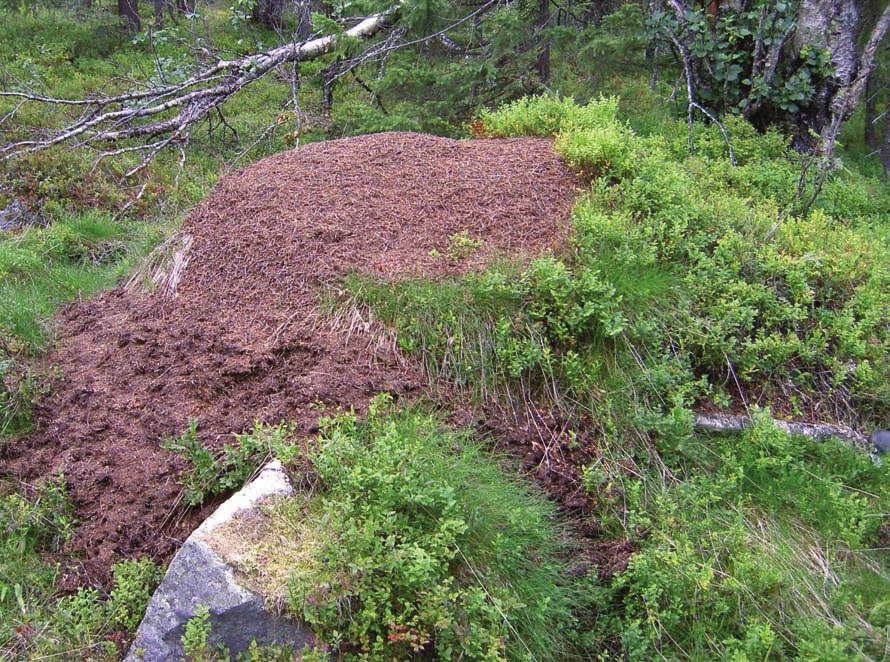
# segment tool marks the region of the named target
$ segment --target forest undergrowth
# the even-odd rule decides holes
[[[523,266],[506,264],[450,282],[384,283],[357,276],[347,279],[344,305],[365,307],[394,332],[403,349],[424,361],[431,376],[460,384],[478,398],[521,413],[531,402],[560,412],[572,425],[558,442],[568,451],[583,446],[582,479],[601,535],[631,539],[635,549],[626,570],[596,586],[590,647],[603,657],[700,659],[880,659],[887,645],[888,467],[835,440],[823,443],[777,430],[771,417],[842,422],[868,431],[887,419],[888,348],[888,197],[886,184],[849,169],[836,173],[809,210],[801,210],[795,195],[801,159],[778,133],[759,134],[741,120],[726,119],[738,165],[730,164],[727,143],[717,127],[696,127],[691,155],[685,125],[670,121],[643,137],[618,117],[618,99],[604,98],[585,104],[537,96],[482,115],[480,133],[497,136],[556,135],[555,149],[591,180],[590,190],[577,201],[569,248]],[[741,435],[702,435],[693,428],[694,413],[704,410],[750,413],[756,424]]]
[[[422,649],[443,659],[796,659],[819,660],[884,659],[890,642],[890,469],[838,441],[819,442],[776,430],[771,418],[839,423],[867,432],[890,421],[890,191],[852,134],[862,120],[854,116],[838,165],[809,209],[798,187],[803,159],[777,129],[760,133],[735,115],[724,118],[737,164],[731,165],[725,136],[716,126],[696,123],[690,137],[664,82],[651,92],[639,57],[590,74],[595,58],[644,46],[637,33],[615,19],[590,32],[586,47],[554,70],[552,86],[579,101],[550,94],[483,111],[536,89],[518,75],[495,96],[459,104],[491,71],[472,81],[458,63],[444,66],[412,52],[396,56],[376,88],[387,106],[358,86],[343,86],[330,118],[321,111],[320,63],[304,63],[303,118],[298,133],[287,123],[253,143],[235,137],[260,134],[288,102],[289,87],[268,79],[226,108],[226,124],[209,122],[195,132],[183,170],[172,152],[122,187],[120,176],[134,161],[104,162],[94,169],[90,154],[76,150],[44,152],[4,164],[0,207],[19,199],[29,206],[30,226],[0,232],[0,439],[25,432],[53,368],[41,360],[53,343],[52,315],[59,305],[113,285],[173,229],[185,210],[202,198],[227,164],[242,165],[300,142],[382,130],[420,130],[463,137],[554,136],[556,151],[590,183],[576,204],[568,246],[525,265],[504,261],[463,279],[390,283],[350,275],[339,298],[321,297],[327,307],[368,310],[435,379],[448,379],[478,404],[521,413],[531,402],[569,421],[556,443],[575,459],[584,497],[584,527],[603,539],[629,541],[633,551],[624,570],[607,576],[579,562],[584,549],[530,481],[504,478],[515,466],[428,412],[382,406],[365,421],[343,413],[328,417],[307,464],[283,426],[259,427],[217,458],[192,443],[187,432],[167,444],[193,461],[183,483],[194,503],[235,488],[264,458],[277,454],[317,478],[317,492],[279,507],[278,522],[304,528],[337,521],[340,545],[318,542],[298,551],[309,569],[292,580],[289,609],[315,627],[322,645],[304,659],[341,650],[358,659],[402,659]],[[0,659],[118,659],[135,628],[161,570],[146,560],[123,560],[108,595],[87,588],[66,595],[58,554],[73,523],[61,476],[45,485],[24,486],[5,479],[0,490]],[[117,23],[99,15],[75,24],[57,13],[8,13],[0,20],[0,51],[18,76],[61,95],[75,96],[105,87],[120,71],[139,72],[181,56],[188,22],[172,24],[153,39],[122,37]],[[207,26],[224,47],[262,46],[272,35],[216,9]],[[695,431],[694,415],[700,411],[749,414],[755,423],[742,434],[708,435]],[[24,113],[17,128],[51,126],[64,119],[60,114]],[[455,236],[445,260],[462,260],[475,250],[474,238]],[[192,659],[222,659],[224,653],[203,648],[196,620]],[[335,607],[346,600],[363,616],[346,622]],[[574,52],[573,41],[555,34],[554,54]],[[380,533],[399,547],[398,563],[389,562]],[[507,548],[525,551],[507,563],[496,562]],[[629,9],[624,19],[637,28],[641,18]]]

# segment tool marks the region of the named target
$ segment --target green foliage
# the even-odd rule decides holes
[[[673,10],[667,9],[654,11],[648,25],[650,37],[672,48],[672,35],[686,43],[694,62],[699,102],[722,113],[764,106],[764,116],[771,119],[778,113],[788,119],[809,105],[816,91],[816,86],[832,74],[830,52],[804,45],[798,54],[791,56],[791,45],[784,46],[785,55],[776,58],[777,66],[772,72],[757,55],[781,47],[797,19],[797,3],[790,1],[758,0],[744,11],[726,10],[713,19],[704,8],[686,10],[682,22]]]
[[[454,260],[461,260],[471,255],[483,245],[484,241],[481,239],[470,237],[466,229],[448,236],[448,256]]]
[[[489,135],[556,134],[556,149],[594,180],[575,206],[570,251],[524,265],[495,265],[483,273],[443,282],[415,281],[386,284],[353,277],[346,283],[354,304],[366,305],[395,331],[402,348],[422,354],[432,375],[479,387],[481,397],[533,398],[558,406],[588,432],[599,432],[584,477],[601,531],[631,539],[636,549],[627,571],[594,587],[597,619],[587,634],[589,651],[634,659],[842,659],[878,657],[885,648],[886,593],[890,583],[886,555],[868,550],[882,547],[890,487],[886,468],[835,442],[820,444],[775,430],[763,412],[745,435],[704,438],[692,435],[692,406],[740,406],[738,391],[795,417],[828,411],[856,411],[860,421],[880,422],[888,415],[890,254],[885,230],[890,198],[885,187],[851,170],[836,172],[806,216],[790,214],[799,177],[799,158],[776,130],[761,134],[740,118],[727,118],[738,165],[728,163],[726,143],[716,127],[694,127],[695,154],[688,154],[686,126],[663,120],[644,138],[618,120],[618,100],[597,100],[587,106],[538,96],[483,115],[481,132]]]
[[[716,128],[697,128],[695,156],[686,155],[685,135],[677,124],[667,133],[641,138],[612,117],[603,117],[604,101],[593,102],[588,112],[573,102],[544,97],[518,102],[482,117],[486,127],[497,136],[518,132],[557,132],[556,147],[572,164],[599,176],[590,195],[581,199],[574,212],[574,254],[564,267],[571,280],[584,283],[593,274],[603,282],[601,287],[567,293],[578,310],[607,298],[613,308],[622,308],[621,285],[609,281],[610,271],[684,273],[678,293],[686,305],[663,316],[656,305],[649,314],[641,310],[623,335],[655,358],[670,349],[715,388],[729,377],[776,398],[790,382],[799,390],[792,400],[778,402],[785,408],[811,409],[821,403],[840,402],[878,420],[887,413],[890,337],[885,323],[890,279],[888,242],[868,228],[881,228],[890,198],[877,182],[839,172],[808,215],[783,218],[797,185],[799,161],[775,131],[760,135],[742,120],[728,120],[739,166],[733,168],[725,158],[726,145]],[[556,332],[554,350],[565,348],[565,329],[550,323]],[[528,292],[529,313],[540,296]],[[610,327],[623,330],[619,315]],[[554,312],[557,318],[570,314],[564,310]]]
[[[213,628],[211,612],[206,605],[200,605],[192,617],[187,622],[181,640],[185,662],[229,662],[233,660],[237,662],[291,662],[296,659],[306,662],[327,662],[327,656],[305,647],[301,652],[299,658],[295,657],[293,647],[285,644],[258,645],[255,640],[251,642],[249,648],[233,657],[228,648],[221,644],[212,645],[211,638]]]
[[[38,486],[30,499],[14,491],[0,495],[0,658],[26,660],[58,656],[68,659],[111,660],[118,659],[123,640],[135,631],[149,599],[161,576],[160,569],[148,559],[122,561],[113,567],[114,585],[106,600],[94,589],[81,589],[73,595],[61,596],[55,586],[61,567],[44,559],[44,554],[59,552],[69,536],[74,524],[73,511],[66,495],[63,475]]]
[[[315,491],[299,526],[319,532],[302,538],[321,541],[311,550],[311,560],[294,571],[291,587],[291,609],[314,628],[318,638],[347,659],[404,659],[420,654],[437,659],[526,659],[567,656],[575,595],[559,557],[561,536],[552,521],[552,510],[541,497],[503,475],[494,460],[464,435],[444,429],[436,418],[418,411],[389,413],[386,398],[373,401],[366,421],[347,413],[323,420],[318,449],[312,455]]]
[[[262,464],[274,456],[287,463],[298,453],[299,447],[290,441],[293,428],[287,425],[265,426],[256,421],[251,431],[235,435],[235,444],[223,446],[219,453],[214,453],[203,445],[197,437],[198,420],[191,419],[186,430],[180,436],[163,441],[163,447],[184,457],[190,466],[179,477],[185,487],[184,498],[187,505],[194,506],[201,505],[209,497],[230,492],[241,487]]]
[[[58,305],[75,297],[91,293],[109,285],[124,272],[128,265],[127,254],[139,252],[145,232],[138,226],[123,225],[112,220],[109,215],[98,212],[71,214],[58,210],[49,210],[53,222],[46,227],[33,226],[14,233],[0,233],[0,343],[11,351],[35,353],[43,348],[49,336],[47,320]]]
[[[865,659],[879,657],[887,644],[883,603],[890,587],[890,569],[883,558],[866,550],[876,544],[881,517],[890,502],[890,482],[887,468],[875,466],[869,458],[836,442],[825,443],[790,436],[774,427],[764,411],[756,416],[757,424],[742,435],[691,439],[671,466],[675,479],[663,486],[649,485],[655,497],[647,499],[639,481],[628,486],[629,513],[628,532],[638,547],[626,571],[595,591],[600,613],[593,639],[610,643],[631,659],[681,656],[686,659]]]
[[[187,621],[181,641],[185,658],[191,662],[210,662],[215,657],[208,643],[211,628],[209,607],[202,605],[197,608],[195,614]]]
[[[479,117],[486,135],[497,137],[509,137],[523,135],[551,136],[577,130],[593,130],[609,128],[616,128],[619,99],[615,97],[601,97],[580,105],[571,98],[561,99],[550,94],[537,96],[524,97],[506,105],[495,111],[483,110]]]
[[[0,349],[0,448],[4,438],[27,430],[30,425],[30,411],[45,391],[44,387],[28,366],[8,355]]]
[[[115,627],[130,633],[135,632],[141,620],[153,592],[162,579],[163,571],[148,558],[121,561],[113,566],[114,585],[105,607],[106,611]]]

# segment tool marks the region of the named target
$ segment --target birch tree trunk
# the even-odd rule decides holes
[[[831,108],[833,100],[838,91],[848,86],[857,73],[858,57],[856,46],[860,21],[859,2],[855,0],[802,0],[798,12],[798,23],[793,39],[794,54],[799,57],[805,47],[829,50],[834,74],[831,78],[820,83],[810,105],[799,114],[794,144],[800,151],[811,151],[816,145],[816,136],[821,135],[831,120]]]

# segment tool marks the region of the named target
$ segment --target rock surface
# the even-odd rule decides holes
[[[212,534],[238,516],[257,514],[262,501],[270,497],[291,495],[293,490],[280,463],[275,461],[267,464],[257,477],[219,507],[186,541],[172,561],[163,580],[153,596],[126,658],[127,662],[156,662],[183,659],[181,640],[186,624],[203,605],[209,608],[211,631],[209,642],[211,646],[224,645],[234,655],[247,649],[254,639],[258,644],[291,643],[297,651],[312,640],[312,634],[297,623],[274,615],[263,609],[263,598],[240,584],[230,564],[218,554],[210,544]]]

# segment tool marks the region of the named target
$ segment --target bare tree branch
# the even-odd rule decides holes
[[[696,109],[718,126],[728,147],[729,160],[732,166],[737,165],[729,132],[716,116],[697,102],[695,90],[694,59],[688,45],[671,30],[666,32],[679,53],[682,63],[687,86],[688,103],[687,110],[688,134],[688,148],[690,152],[694,151],[693,133],[694,123],[694,113]],[[685,29],[686,23],[686,10],[679,0],[668,0],[677,16],[680,27]]]
[[[181,82],[117,95],[84,99],[60,99],[20,91],[0,92],[0,96],[19,98],[23,101],[4,119],[9,119],[26,102],[82,107],[83,111],[80,117],[62,129],[41,138],[14,142],[0,147],[0,161],[66,143],[79,146],[94,142],[114,142],[131,138],[166,138],[141,146],[147,150],[146,160],[127,174],[131,175],[142,169],[161,149],[188,138],[194,125],[240,90],[285,64],[316,58],[331,51],[345,38],[369,38],[385,27],[400,8],[397,3],[389,9],[366,18],[341,34],[329,35],[295,43],[288,43],[266,51],[243,57],[219,61]],[[137,150],[128,147],[103,153],[107,156]]]
[[[867,436],[849,428],[819,423],[810,423],[773,419],[774,426],[788,433],[805,436],[821,441],[831,438],[837,438],[861,450],[867,450]],[[754,424],[751,416],[741,415],[717,414],[696,414],[693,423],[694,427],[699,430],[709,432],[740,432]]]

